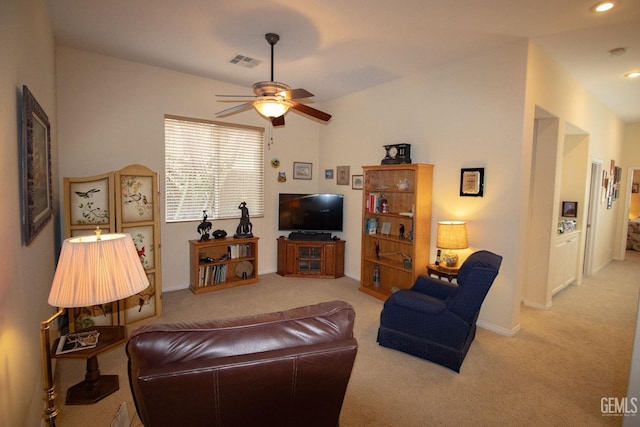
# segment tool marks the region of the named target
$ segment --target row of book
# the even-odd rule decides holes
[[[233,244],[228,246],[228,254],[231,259],[235,258],[252,257],[251,249],[252,251],[252,245],[248,243]]]
[[[199,267],[199,281],[198,286],[201,287],[209,286],[226,282],[227,264],[212,264],[210,265],[203,265]]]
[[[387,199],[381,193],[373,192],[368,194],[366,201],[366,211],[374,213],[388,213],[388,206]]]

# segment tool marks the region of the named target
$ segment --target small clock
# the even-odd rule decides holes
[[[386,152],[385,158],[381,162],[381,164],[394,164],[411,163],[411,159],[410,152],[411,144],[393,144],[389,145],[384,145]]]

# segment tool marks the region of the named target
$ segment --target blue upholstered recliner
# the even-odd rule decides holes
[[[475,336],[477,318],[484,299],[498,273],[502,257],[488,251],[478,251],[469,256],[460,268],[456,284],[425,276],[419,276],[412,288],[398,291],[388,298],[382,311],[377,341],[380,345],[398,350],[436,363],[458,372]]]

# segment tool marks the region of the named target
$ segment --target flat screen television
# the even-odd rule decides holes
[[[343,194],[319,194],[321,193],[305,194],[279,193],[279,230],[284,231],[343,231]]]

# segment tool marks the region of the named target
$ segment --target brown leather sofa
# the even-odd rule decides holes
[[[354,310],[347,302],[332,301],[285,311],[233,319],[184,324],[145,325],[132,332],[126,347],[130,385],[139,417],[145,426],[208,426],[337,426],[344,397],[357,351],[357,342],[353,336]]]

